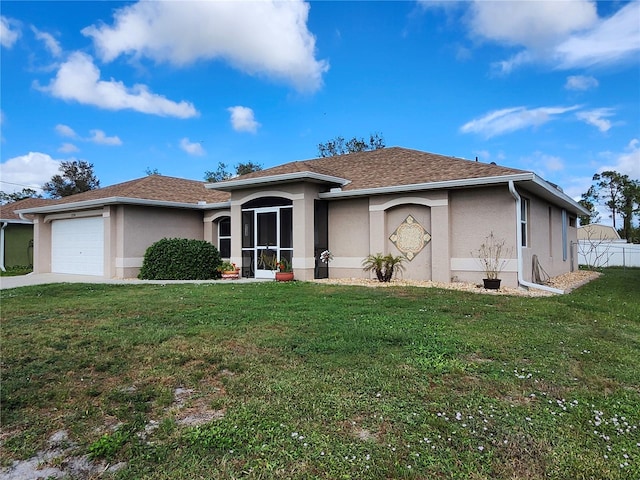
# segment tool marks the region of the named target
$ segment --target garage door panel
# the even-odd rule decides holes
[[[94,275],[102,276],[104,272],[104,225],[102,216],[85,218],[54,220],[52,224],[52,272],[59,273]]]

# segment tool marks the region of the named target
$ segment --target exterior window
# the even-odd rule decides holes
[[[528,229],[529,221],[528,223],[529,215],[529,199],[522,198],[521,203],[521,244],[524,248],[528,246]]]
[[[230,217],[224,217],[218,221],[218,240],[220,256],[223,258],[230,258],[231,254],[231,222]]]

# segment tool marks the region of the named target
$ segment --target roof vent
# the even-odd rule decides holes
[[[340,187],[334,187],[330,189],[330,192],[333,193],[337,193],[342,191],[342,188]]]

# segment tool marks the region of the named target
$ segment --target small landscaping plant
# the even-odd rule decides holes
[[[138,278],[153,280],[201,280],[219,278],[220,274],[218,268],[221,264],[220,254],[217,248],[210,243],[202,240],[172,238],[165,238],[150,246],[146,251],[141,269]]]
[[[483,241],[478,249],[473,253],[480,263],[485,274],[484,278],[492,280],[498,279],[500,274],[507,264],[507,260],[511,255],[511,249],[505,246],[506,240],[497,238],[492,231]]]
[[[276,265],[279,272],[288,273],[293,271],[291,263],[286,259],[282,258]]]
[[[234,272],[238,269],[235,263],[233,263],[229,261],[224,261],[217,269],[217,271],[221,273],[224,272]]]
[[[390,254],[384,256],[380,253],[367,256],[363,262],[363,270],[369,272],[374,271],[378,280],[381,282],[389,282],[398,271],[404,270],[404,265],[401,265],[405,258],[401,256],[394,256]]]

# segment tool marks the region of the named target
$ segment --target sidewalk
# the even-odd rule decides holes
[[[135,278],[125,279],[111,279],[98,276],[63,274],[51,273],[33,274],[18,276],[0,277],[0,290],[26,286],[39,285],[54,283],[83,283],[106,284],[166,284],[189,283],[200,284],[204,283],[229,282],[240,282],[244,283],[248,282],[263,281],[250,278],[242,278],[238,280],[167,280],[140,280]]]

